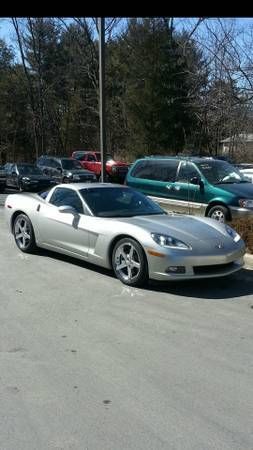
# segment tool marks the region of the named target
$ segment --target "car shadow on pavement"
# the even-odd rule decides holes
[[[246,268],[244,268],[239,271],[226,277],[208,278],[191,280],[163,282],[150,281],[148,289],[152,291],[157,291],[177,295],[184,297],[190,297],[206,299],[229,299],[231,300],[235,298],[251,295],[253,294],[253,271]]]
[[[210,278],[190,280],[172,281],[156,281],[150,280],[146,287],[140,288],[143,291],[161,292],[176,295],[183,297],[190,297],[206,299],[232,299],[249,295],[253,295],[253,271],[246,268],[244,268],[239,271],[226,277]],[[40,256],[44,256],[69,263],[114,279],[116,278],[112,270],[106,269],[76,258],[51,251],[43,249],[39,249]]]
[[[52,250],[42,249],[44,248],[38,248],[36,252],[40,257],[42,256],[50,258],[56,260],[63,261],[70,264],[75,265],[79,267],[83,267],[85,269],[108,276],[112,278],[115,278],[114,274],[111,270],[98,266],[87,261],[82,260],[74,257],[59,253]]]

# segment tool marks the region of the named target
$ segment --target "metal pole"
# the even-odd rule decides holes
[[[99,34],[99,87],[100,109],[100,140],[101,162],[101,180],[102,182],[106,181],[106,139],[105,116],[105,18],[98,18]]]

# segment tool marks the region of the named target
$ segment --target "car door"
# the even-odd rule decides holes
[[[18,178],[19,178],[18,174],[18,170],[16,164],[13,164],[10,168],[8,175],[8,186],[10,187],[17,188],[18,186]]]
[[[131,182],[127,183],[132,187],[137,189],[149,196],[163,207],[173,211],[178,211],[177,196],[175,189],[175,182],[177,170],[179,163],[179,159],[161,159],[151,158],[153,159],[141,160],[131,174]]]
[[[50,161],[51,171],[52,177],[56,183],[62,183],[63,173],[62,165],[61,160],[55,159],[52,158]]]
[[[52,194],[48,202],[44,202],[40,204],[39,213],[40,222],[39,225],[39,238],[42,244],[46,244],[49,248],[51,247],[68,254],[75,256],[87,257],[89,246],[89,231],[86,229],[85,216],[82,202],[77,192],[70,188],[61,188],[56,187]],[[76,214],[61,212],[59,210],[59,206],[70,206],[76,210]]]
[[[200,181],[201,177],[200,173],[192,162],[183,160],[180,163],[174,187],[178,203],[182,205],[182,209],[186,213],[196,215],[202,215],[205,209],[204,204],[204,188],[203,181]]]

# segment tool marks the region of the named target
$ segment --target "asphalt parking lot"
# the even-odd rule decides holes
[[[110,272],[70,258],[44,251],[34,255],[23,254],[17,248],[4,222],[3,210],[0,206],[0,375],[1,381],[0,448],[6,450],[22,448],[26,450],[64,449],[85,450],[140,450],[252,450],[253,376],[252,352],[253,348],[253,271],[246,268],[227,278],[166,284],[152,283],[145,289],[128,288],[120,283]]]

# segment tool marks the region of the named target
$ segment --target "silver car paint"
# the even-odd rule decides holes
[[[111,268],[110,252],[113,241],[121,236],[130,236],[140,242],[146,254],[149,268],[149,277],[156,280],[171,279],[198,278],[220,276],[221,272],[204,275],[194,275],[192,266],[203,266],[213,264],[223,264],[235,261],[235,265],[224,271],[224,275],[234,272],[243,266],[243,255],[245,251],[245,246],[242,240],[236,243],[228,235],[223,224],[208,218],[178,215],[140,216],[128,218],[101,218],[90,215],[61,213],[57,207],[48,203],[53,192],[59,185],[52,188],[46,199],[42,199],[39,195],[27,193],[9,195],[6,200],[5,207],[6,220],[9,224],[13,215],[17,211],[22,211],[28,215],[33,224],[36,240],[38,246],[76,257],[107,268]],[[174,237],[183,241],[190,245],[192,249],[165,248],[155,243],[151,236],[151,232],[170,234]],[[186,274],[177,275],[164,273],[169,265],[182,265],[186,267]],[[79,194],[79,189],[88,187],[88,183],[63,184],[62,186],[73,189]],[[92,187],[106,188],[109,184],[93,183]],[[163,256],[151,256],[149,250],[165,255]],[[218,248],[221,242],[223,248]]]

